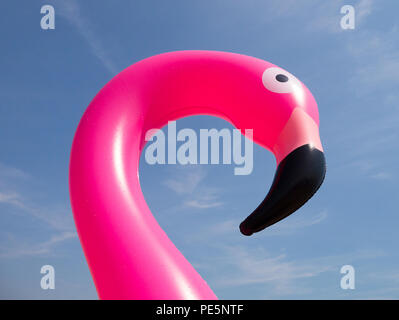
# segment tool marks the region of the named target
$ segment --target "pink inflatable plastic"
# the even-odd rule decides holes
[[[105,299],[217,299],[212,290],[171,242],[151,213],[145,201],[140,187],[138,171],[140,154],[144,146],[146,130],[163,127],[169,121],[191,115],[204,114],[217,116],[225,119],[241,130],[253,128],[253,141],[273,152],[277,160],[277,171],[271,188],[265,199],[248,218],[241,223],[240,230],[245,236],[257,232],[289,215],[305,203],[321,185],[325,174],[325,164],[318,130],[319,120],[317,105],[312,95],[304,85],[290,73],[268,62],[248,56],[230,53],[206,51],[184,51],[161,54],[138,62],[117,75],[100,91],[91,103],[80,121],[73,143],[70,162],[70,194],[73,212],[79,236],[100,298]]]

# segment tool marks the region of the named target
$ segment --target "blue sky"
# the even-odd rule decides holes
[[[398,2],[369,0],[346,1],[264,1],[175,1],[25,1],[1,1],[0,107],[0,298],[47,299],[96,299],[97,295],[74,227],[68,193],[68,167],[70,147],[77,124],[85,109],[95,95],[114,75],[135,62],[157,53],[187,49],[203,49],[229,51],[262,58],[282,67],[294,74],[308,86],[319,104],[321,137],[327,160],[327,175],[324,184],[315,197],[296,213],[275,226],[251,237],[242,237],[237,225],[261,202],[273,178],[275,163],[272,153],[254,145],[254,170],[250,176],[233,176],[234,165],[149,165],[141,160],[140,175],[143,192],[153,213],[172,240],[205,279],[220,299],[372,299],[399,298],[398,209],[398,121],[399,49]],[[232,128],[226,121],[212,117],[198,116],[178,120],[177,129]],[[40,28],[40,7],[45,4],[54,5],[56,17],[56,30],[45,31]],[[340,30],[340,7],[345,4],[355,5],[356,30]],[[46,264],[54,265],[56,275],[56,290],[40,289],[40,267]],[[356,290],[342,290],[340,268],[348,263],[356,269]]]

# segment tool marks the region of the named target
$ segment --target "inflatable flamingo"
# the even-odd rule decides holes
[[[208,51],[183,51],[163,54],[148,58],[131,66],[112,79],[96,96],[82,117],[74,138],[70,162],[70,196],[77,229],[100,299],[216,299],[215,295],[205,282],[173,244],[152,215],[144,199],[140,186],[138,173],[140,154],[144,146],[146,133],[149,129],[160,128],[168,122],[185,116],[201,114],[213,115],[223,118],[242,130],[253,129],[253,141],[273,152],[277,161],[277,169],[271,189],[263,202],[239,225],[243,235],[250,235],[284,218],[302,206],[317,190],[323,181],[325,173],[325,162],[319,135],[319,119],[317,105],[310,91],[290,73],[266,61],[238,54]]]

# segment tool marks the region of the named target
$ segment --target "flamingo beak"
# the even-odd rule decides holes
[[[320,187],[324,179],[326,171],[326,165],[324,153],[308,144],[300,147],[293,151],[279,164],[270,190],[266,197],[250,216],[245,219],[240,225],[240,229],[241,233],[248,236],[265,228],[283,219],[295,211],[308,201]]]
[[[299,110],[294,112],[281,136],[281,142],[278,150],[274,150],[278,160],[283,159],[279,162],[272,185],[267,195],[260,205],[240,224],[240,230],[243,235],[249,236],[266,228],[272,225],[288,216],[305,204],[315,193],[321,185],[324,179],[326,171],[326,163],[323,151],[320,141],[317,124],[306,114]],[[292,144],[295,138],[299,147]]]

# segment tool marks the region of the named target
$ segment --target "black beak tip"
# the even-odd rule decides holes
[[[246,227],[244,222],[242,222],[239,227],[241,233],[246,236],[251,236],[253,233],[250,229]]]
[[[239,228],[242,234],[248,236],[260,231],[290,215],[308,201],[314,194],[318,190],[324,179],[326,171],[326,165],[323,152],[308,144],[300,147],[291,152],[278,166],[273,183],[268,194],[261,204],[256,208],[254,212],[241,223]]]

